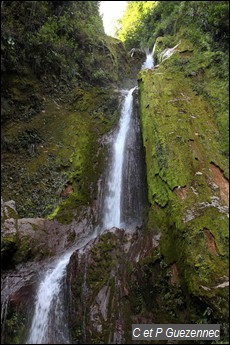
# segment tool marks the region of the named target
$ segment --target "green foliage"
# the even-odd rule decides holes
[[[121,28],[118,32],[118,38],[125,42],[125,46],[128,48],[138,47],[139,45],[140,39],[137,35],[144,30],[146,15],[147,17],[151,10],[156,5],[157,1],[129,1],[124,16],[120,22]]]
[[[81,204],[89,203],[97,187],[96,181],[104,166],[104,149],[100,149],[98,137],[111,129],[117,119],[119,107],[117,95],[112,95],[111,84],[115,84],[125,77],[129,67],[126,52],[120,41],[106,36],[103,30],[102,20],[98,12],[99,1],[15,1],[11,2],[3,2],[1,14],[2,18],[2,91],[2,130],[1,145],[4,157],[2,187],[2,191],[6,200],[13,198],[16,202],[20,217],[44,216],[52,213],[61,201],[60,195],[67,180],[74,184],[74,193],[68,203],[64,201],[61,210],[64,222],[69,222],[73,218],[72,210]]]
[[[83,56],[98,48],[101,38],[104,35],[102,21],[99,14],[97,1],[60,2],[38,1],[15,1],[4,3],[2,9],[2,66],[3,70],[19,70],[24,63],[29,63],[33,70],[39,78],[49,73],[58,75],[69,81],[86,73],[88,66],[84,66]]]
[[[211,44],[213,49],[222,49],[227,50],[228,46],[228,32],[229,28],[228,15],[228,9],[229,5],[228,1],[148,1],[144,2],[140,1],[130,1],[128,5],[125,13],[121,21],[121,28],[117,36],[123,41],[128,49],[135,47],[151,47],[155,42],[157,37],[169,35],[173,36],[181,31],[185,35],[201,46],[203,44],[207,45],[207,40]]]
[[[222,153],[228,156],[229,152],[229,135],[228,96],[227,92],[228,88],[228,66],[229,57],[228,53],[229,25],[228,16],[229,2],[225,1],[167,1],[147,2],[144,9],[142,2],[136,1],[130,1],[121,23],[121,28],[117,36],[124,41],[126,47],[130,49],[134,47],[138,48],[151,47],[156,43],[155,58],[155,64],[159,63],[159,55],[165,48],[169,48],[174,46],[180,42],[179,47],[181,51],[190,49],[190,57],[186,58],[176,56],[171,58],[180,71],[184,72],[188,77],[192,75],[199,75],[199,80],[192,85],[195,92],[206,99],[212,105],[220,134],[221,149]],[[185,49],[185,41],[189,43]],[[147,6],[147,3],[151,3],[151,5]]]

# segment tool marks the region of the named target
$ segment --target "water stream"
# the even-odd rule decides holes
[[[133,94],[135,87],[128,91],[122,109],[119,126],[119,130],[116,137],[114,141],[112,152],[112,162],[108,184],[107,196],[105,198],[105,203],[103,225],[104,228],[108,228],[116,227],[120,228],[121,224],[121,199],[122,177],[122,171],[124,156],[125,143],[127,134],[129,127],[133,106]]]
[[[66,317],[66,308],[64,299],[63,290],[65,282],[66,268],[69,262],[71,256],[74,251],[84,248],[86,244],[97,237],[97,233],[95,232],[81,239],[69,250],[54,262],[53,267],[47,270],[43,279],[38,288],[35,304],[35,309],[28,337],[26,344],[66,344],[70,343],[68,327]]]
[[[91,240],[97,237],[98,233],[113,227],[125,227],[129,225],[133,217],[137,221],[131,226],[139,225],[142,210],[140,206],[143,198],[140,193],[141,187],[142,171],[137,167],[141,165],[137,160],[141,153],[133,149],[137,140],[141,141],[139,123],[137,117],[133,117],[133,94],[136,88],[136,86],[130,90],[125,91],[125,96],[118,128],[111,151],[111,164],[105,198],[102,221],[102,226],[99,230],[95,229],[94,233],[78,241],[71,250],[68,251],[55,262],[52,268],[47,271],[37,290],[34,313],[27,341],[26,344],[66,344],[70,343],[70,339],[66,317],[63,291],[63,287],[65,283],[66,268],[69,262],[71,256],[74,251],[84,247]],[[142,68],[154,68],[153,52],[148,55],[145,63]],[[135,176],[135,180],[130,178],[130,174]],[[131,184],[137,187],[132,189]]]
[[[154,67],[154,54],[156,46],[156,43],[155,43],[152,51],[150,53],[149,50],[146,50],[146,59],[142,66],[142,69],[153,69]]]

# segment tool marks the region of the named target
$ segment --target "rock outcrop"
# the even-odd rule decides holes
[[[206,82],[209,78],[210,73],[215,74],[218,67],[210,65],[206,58],[206,68],[200,69],[197,53],[188,40],[182,40],[173,55],[166,60],[156,69],[139,72],[139,84],[140,110],[143,138],[146,154],[148,189],[148,196],[151,206],[149,216],[148,228],[157,227],[162,234],[160,242],[160,252],[168,266],[176,265],[178,272],[177,276],[184,291],[188,298],[196,300],[203,304],[204,308],[211,308],[208,319],[217,322],[226,322],[228,313],[227,303],[228,299],[227,285],[221,285],[228,280],[228,203],[229,193],[228,170],[228,161],[221,148],[221,139],[215,119],[213,97],[219,105],[226,95],[220,93],[217,95],[215,90]],[[198,94],[196,90],[197,82],[204,91]],[[189,69],[196,69],[196,74],[188,74]],[[216,83],[221,82],[216,74]],[[191,314],[190,321],[195,321]],[[185,50],[190,54],[184,55]]]

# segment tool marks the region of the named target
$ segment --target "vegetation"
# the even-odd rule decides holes
[[[229,1],[149,1],[145,2],[137,1],[130,1],[121,23],[121,28],[117,36],[123,41],[127,49],[135,48],[152,48],[156,42],[155,59],[155,64],[159,63],[159,53],[166,48],[172,48],[181,41],[186,40],[190,42],[190,47],[194,52],[190,59],[184,59],[176,64],[181,64],[180,69],[192,74],[200,72],[199,85],[194,85],[193,88],[200,88],[197,92],[206,98],[212,105],[215,110],[215,116],[221,136],[221,144],[223,153],[229,156],[229,139],[228,92],[228,68],[229,54],[228,50],[229,30],[228,12],[229,8]],[[206,70],[208,75],[203,78],[201,72]],[[218,90],[222,89],[222,96],[220,96]],[[211,83],[208,87],[208,82]],[[178,47],[181,49],[182,45]],[[215,67],[209,68],[214,65]]]
[[[96,187],[95,181],[103,166],[101,160],[103,153],[98,157],[99,144],[98,137],[108,131],[116,121],[118,113],[118,95],[113,93],[113,87],[121,82],[128,72],[128,64],[126,52],[119,41],[105,35],[98,9],[99,1],[7,1],[2,3],[2,38],[1,42],[2,56],[2,134],[1,141],[3,164],[2,196],[6,200],[15,199],[20,217],[45,216],[51,214],[60,203],[60,195],[66,184],[72,184],[74,193],[70,200],[61,207],[63,222],[69,222],[72,218],[72,211],[78,204],[88,204]],[[98,165],[97,175],[92,171]]]
[[[119,39],[125,43],[126,48],[131,49],[133,48],[144,47],[141,43],[145,44],[145,42],[142,42],[142,38],[139,37],[139,33],[143,30],[145,19],[156,5],[156,1],[128,1],[127,8],[122,19],[120,23],[121,28],[118,30],[117,35]],[[148,45],[145,46],[148,47]]]
[[[156,41],[155,59],[156,63],[160,61],[160,53],[165,48],[171,48],[178,42],[178,53],[162,66],[160,71],[153,77],[147,73],[141,75],[140,80],[147,80],[152,91],[156,90],[157,101],[166,94],[167,84],[163,84],[165,72],[168,80],[174,80],[166,83],[175,85],[168,92],[169,103],[180,102],[175,106],[181,108],[182,104],[180,99],[175,97],[177,90],[184,81],[183,90],[190,85],[195,94],[190,98],[199,100],[210,105],[215,119],[219,127],[220,135],[216,134],[220,143],[219,149],[223,155],[228,155],[228,97],[227,93],[228,87],[228,5],[227,1],[210,2],[206,1],[170,1],[142,2],[132,1],[128,3],[126,12],[122,20],[123,25],[118,35],[129,49],[135,45],[139,47],[152,47]],[[170,148],[165,142],[166,137],[164,133],[154,149],[155,153],[151,152],[158,161],[159,169],[165,178],[165,172],[168,168],[166,158],[169,154]],[[145,119],[147,126],[151,127],[157,137],[164,127],[154,124],[153,118]],[[172,115],[173,107],[169,110],[170,118],[165,124],[173,131]],[[162,199],[157,201],[164,207],[164,186],[160,186]],[[185,184],[187,170],[185,168],[180,185]],[[150,99],[149,92],[145,94],[151,107],[154,101]],[[154,109],[159,115],[162,111],[158,104]],[[201,122],[205,122],[206,110],[200,117]],[[181,147],[176,156],[181,159]],[[195,104],[191,104],[191,112],[194,112]],[[183,139],[178,135],[177,141],[182,143]],[[159,78],[159,86],[154,86]],[[176,128],[178,134],[181,126]],[[221,94],[216,90],[222,90]],[[147,141],[150,135],[146,135]],[[226,168],[224,172],[228,175]],[[201,130],[203,134],[205,129]],[[172,183],[171,179],[168,184]]]
[[[150,47],[154,45],[157,37],[170,35],[175,36],[180,30],[180,35],[189,36],[195,42],[207,47],[209,44],[216,49],[221,48],[227,51],[228,45],[229,26],[228,17],[228,9],[229,5],[228,1],[149,1],[129,1],[127,7],[126,11],[121,21],[121,28],[118,32],[118,36],[125,44],[128,49],[135,47],[138,48]]]
[[[94,79],[90,73],[95,61],[94,50],[99,48],[103,34],[103,27],[102,22],[98,14],[98,1],[81,1],[77,2],[65,1],[12,1],[14,2],[5,1],[2,7],[2,55],[3,71],[16,71],[21,70],[24,66],[25,62],[29,64],[34,73],[42,79],[49,74],[53,75],[55,79],[65,82],[75,82],[86,77],[90,80]],[[88,66],[84,65],[87,60]]]
[[[222,343],[227,339],[228,293],[226,288],[229,264],[227,203],[229,139],[228,130],[228,1],[129,1],[118,35],[127,49],[139,48],[139,65],[142,58],[141,49],[155,47],[155,69],[141,71],[138,76],[140,117],[146,157],[149,209],[147,227],[131,234],[119,229],[105,233],[89,243],[84,253],[76,251],[71,258],[67,274],[67,279],[71,292],[69,319],[72,340],[76,343],[87,341],[93,343],[121,342],[122,336],[126,343],[132,342],[130,325],[136,323],[221,323]],[[50,256],[47,247],[37,253],[35,244],[27,234],[19,241],[16,223],[20,217],[49,217],[67,225],[81,215],[88,231],[94,224],[93,214],[97,195],[97,183],[105,166],[106,156],[106,145],[101,139],[118,120],[120,101],[114,91],[137,67],[129,66],[130,60],[120,41],[105,35],[98,11],[99,1],[3,1],[2,7],[2,193],[4,200],[15,199],[18,215],[3,214],[3,224],[8,216],[13,219],[17,230],[12,234],[4,233],[1,250],[4,270],[13,269],[16,264]],[[13,299],[3,322],[5,342],[21,343],[24,339],[27,322],[22,301],[16,298],[16,304]],[[170,59],[161,60],[161,51],[177,46]],[[75,231],[68,234],[68,242],[75,241]]]
[[[182,289],[190,303],[190,320],[195,321],[198,315],[203,313],[207,322],[218,322],[225,324],[228,313],[227,303],[228,299],[228,289],[218,287],[227,275],[228,265],[228,235],[227,198],[223,197],[223,189],[228,187],[228,73],[227,66],[228,58],[227,45],[226,2],[159,2],[152,10],[153,17],[161,12],[160,21],[154,24],[154,39],[139,32],[140,42],[145,35],[145,44],[153,44],[156,40],[155,60],[158,65],[155,69],[139,72],[139,93],[143,140],[146,151],[147,175],[150,207],[148,231],[155,227],[161,231],[160,252],[167,265],[177,264]],[[160,54],[164,49],[171,48],[178,44],[174,54],[168,59],[161,61]],[[211,310],[208,315],[191,307],[195,299]],[[222,182],[217,182],[217,175]]]

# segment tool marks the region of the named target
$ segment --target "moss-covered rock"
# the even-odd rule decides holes
[[[4,199],[12,198],[16,201],[18,210],[20,216],[48,216],[61,201],[60,195],[67,182],[72,183],[74,195],[71,197],[73,208],[79,204],[86,204],[95,197],[96,183],[103,168],[103,159],[105,152],[98,139],[116,122],[119,105],[117,95],[111,96],[112,91],[99,88],[91,88],[87,90],[77,88],[68,96],[68,100],[56,100],[48,98],[44,101],[43,110],[28,123],[19,122],[4,128],[4,137],[8,142],[12,141],[12,145],[5,146],[2,154],[4,161],[3,168],[2,192]]]
[[[124,234],[118,232],[118,236],[111,232],[107,232],[95,240],[90,242],[85,249],[83,254],[76,252],[71,259],[68,268],[68,279],[72,293],[71,297],[72,301],[72,308],[70,314],[70,323],[72,339],[73,343],[84,343],[88,342],[93,343],[106,343],[116,330],[116,316],[118,312],[116,306],[119,302],[117,298],[118,291],[115,291],[115,285],[117,286],[116,272],[118,272],[121,259],[121,251],[118,243],[123,240]],[[78,274],[74,274],[77,270]]]
[[[195,323],[204,322],[203,314],[209,314],[208,319],[211,320],[212,314],[203,300],[188,294],[180,274],[179,261],[168,265],[162,254],[160,246],[161,234],[152,229],[147,232],[141,230],[128,234],[118,229],[112,229],[91,242],[82,250],[74,253],[68,266],[67,280],[71,291],[71,310],[69,314],[70,326],[73,343],[103,343],[120,342],[126,344],[132,343],[131,325],[139,323]]]
[[[155,225],[162,233],[160,244],[161,252],[168,266],[176,262],[183,289],[193,298],[197,298],[208,307],[212,309],[212,318],[217,322],[223,322],[226,318],[228,312],[226,306],[228,295],[226,280],[228,275],[228,251],[227,247],[228,237],[228,211],[226,193],[228,193],[228,163],[223,149],[223,142],[215,114],[215,108],[212,97],[218,98],[218,103],[225,103],[226,93],[221,91],[217,96],[215,83],[208,83],[211,75],[216,77],[219,84],[225,85],[225,80],[217,77],[216,72],[217,67],[212,64],[214,53],[208,52],[202,56],[193,48],[191,42],[182,40],[173,56],[163,62],[157,69],[139,72],[139,89],[141,121],[146,157],[149,201],[151,205],[149,220],[149,230]],[[190,76],[187,69],[194,72]],[[204,92],[198,91],[199,85]]]
[[[99,14],[99,2],[63,3],[56,4],[45,2],[34,6],[29,3],[7,3],[3,8],[4,31],[2,38],[3,63],[2,94],[2,135],[1,139],[2,155],[2,194],[5,200],[12,198],[16,201],[20,217],[43,217],[52,214],[61,201],[60,195],[67,184],[72,184],[73,188],[72,206],[87,204],[95,197],[96,182],[103,168],[104,148],[99,141],[104,133],[109,131],[117,120],[119,103],[117,94],[114,90],[121,86],[125,79],[133,77],[129,64],[129,57],[121,42],[114,38],[105,35],[101,18]],[[30,12],[31,24],[35,19],[36,25],[27,26],[23,18]],[[70,211],[68,215],[63,222],[71,221]],[[64,213],[65,204],[60,207]]]

